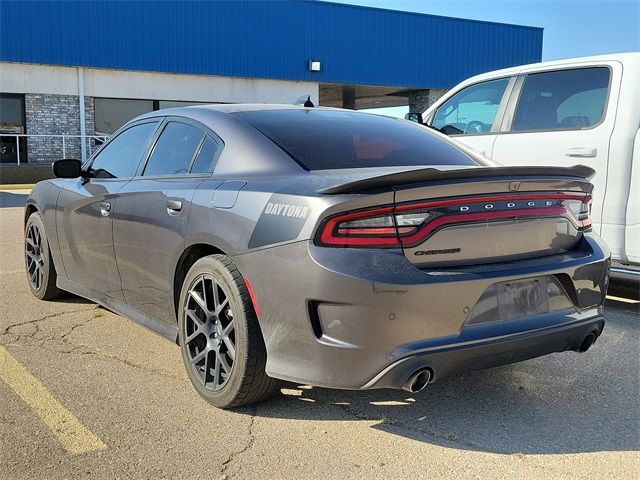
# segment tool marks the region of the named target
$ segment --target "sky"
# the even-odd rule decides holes
[[[640,51],[640,0],[501,0],[331,0],[332,2],[455,17],[541,27],[544,28],[542,61],[546,61],[573,57],[632,51]],[[409,109],[402,107],[391,109],[384,109],[386,114],[401,116]]]

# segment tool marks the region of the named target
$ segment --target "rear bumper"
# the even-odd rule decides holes
[[[432,382],[455,374],[510,364],[557,352],[570,350],[579,351],[582,344],[589,334],[594,334],[596,338],[601,334],[605,323],[603,317],[597,314],[589,318],[571,321],[550,327],[534,328],[545,321],[541,318],[528,318],[526,321],[532,329],[505,336],[500,335],[502,328],[488,327],[483,333],[488,336],[475,341],[465,342],[450,341],[451,343],[415,352],[390,365],[361,388],[364,389],[387,388],[401,388],[414,372],[425,368],[430,369]],[[558,322],[557,316],[553,321]]]
[[[581,241],[577,249],[564,254],[476,267],[422,270],[412,265],[400,251],[390,250],[337,249],[317,247],[307,241],[278,246],[233,257],[240,271],[250,280],[261,311],[259,319],[268,354],[266,370],[273,377],[325,387],[351,389],[401,387],[407,376],[422,366],[433,369],[435,379],[472,368],[484,368],[574,348],[581,343],[590,327],[600,332],[603,326],[602,311],[609,277],[610,257],[607,247],[596,235],[588,234]],[[469,315],[485,290],[495,283],[544,276],[554,276],[564,289],[573,307],[514,320],[467,325]]]

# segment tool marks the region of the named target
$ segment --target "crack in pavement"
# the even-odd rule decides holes
[[[83,322],[77,323],[71,326],[71,327],[68,332],[65,333],[59,337],[62,341],[66,343],[67,341],[67,337],[73,333],[78,327],[85,326],[89,323],[101,317],[99,316],[95,316],[91,318],[90,318]]]
[[[0,344],[16,347],[38,347],[53,353],[63,354],[92,355],[105,359],[119,362],[133,368],[157,374],[167,378],[183,381],[187,380],[186,373],[183,377],[142,364],[108,351],[84,343],[78,344],[71,342],[68,337],[77,329],[101,318],[101,314],[81,321],[74,322],[66,332],[54,332],[54,334],[38,338],[39,333],[44,333],[39,324],[45,321],[68,314],[95,311],[97,306],[93,307],[57,313],[48,315],[6,327],[0,335]],[[13,333],[12,330],[27,325],[33,325],[33,332]],[[11,336],[8,342],[1,342],[3,336]]]
[[[69,314],[93,310],[97,307],[94,306],[90,308],[80,309],[60,312],[53,314],[46,315],[42,317],[10,325],[5,328],[0,334],[1,335],[7,334],[13,329],[25,325],[34,324],[53,318]]]
[[[65,315],[66,314],[79,313],[94,310],[96,307],[89,309],[80,309],[67,312],[62,312],[45,316],[40,318],[12,325],[6,327],[3,333],[0,333],[0,339],[4,336],[9,336],[14,338],[7,343],[7,345],[14,344],[23,340],[24,339],[35,339],[38,334],[42,332],[39,324],[47,320]],[[47,341],[59,339],[66,343],[66,336],[72,332],[76,327],[84,325],[95,318],[75,324],[71,327],[71,331],[68,332],[59,337],[54,336],[50,336],[38,339],[32,346],[41,346]],[[34,327],[33,332],[23,333],[13,333],[13,330],[19,327],[22,327],[30,325]]]
[[[247,452],[254,445],[255,439],[255,435],[253,430],[256,422],[256,408],[254,407],[252,412],[250,416],[250,420],[247,429],[248,441],[246,445],[241,449],[237,451],[230,453],[228,457],[221,465],[220,471],[221,475],[221,480],[227,480],[228,476],[226,473],[227,470],[234,460],[239,456]]]
[[[157,374],[164,377],[182,381],[188,380],[187,376],[175,375],[165,371],[159,370],[131,360],[108,351],[104,350],[85,344],[75,344],[74,347],[68,350],[55,350],[49,349],[43,346],[43,348],[56,353],[66,354],[87,355],[92,355],[109,360],[114,360],[133,368]]]

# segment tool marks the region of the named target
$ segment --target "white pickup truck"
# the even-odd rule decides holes
[[[640,280],[640,53],[624,53],[539,63],[490,72],[473,77],[457,85],[420,116],[406,116],[439,130],[503,165],[543,165],[566,166],[583,164],[595,168],[596,174],[592,181],[595,185],[592,209],[593,227],[610,246],[613,260],[613,275]]]

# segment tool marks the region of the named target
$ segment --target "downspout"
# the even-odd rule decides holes
[[[81,158],[83,164],[86,160],[86,136],[85,113],[85,105],[84,82],[84,71],[82,67],[78,67],[78,87],[79,99],[80,121],[80,130]]]

